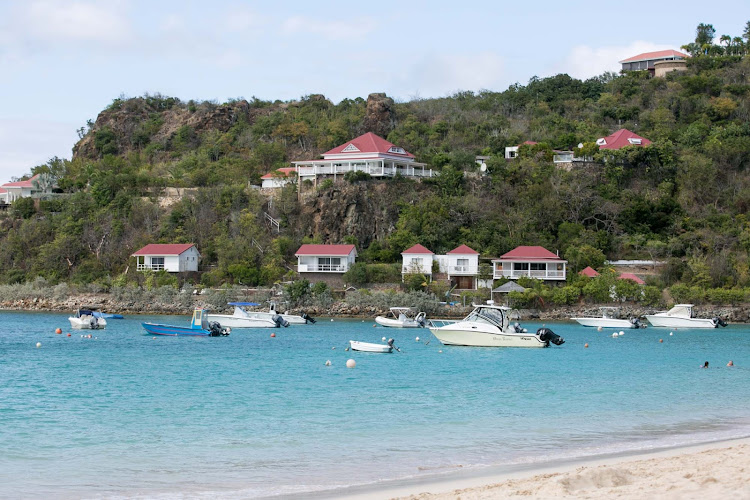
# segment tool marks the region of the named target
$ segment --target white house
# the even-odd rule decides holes
[[[497,259],[493,259],[493,278],[498,279],[502,278],[517,279],[522,276],[543,280],[562,281],[566,280],[566,260],[540,246],[519,246]]]
[[[535,145],[539,143],[532,141],[526,141],[521,144],[514,146],[509,146],[505,148],[505,160],[517,158],[518,154],[518,150],[520,146],[525,145]]]
[[[146,270],[176,272],[197,271],[199,261],[201,256],[194,244],[189,243],[187,244],[149,244],[131,255],[137,259],[137,270],[141,271]]]
[[[269,188],[271,189],[280,188],[291,182],[295,181],[297,176],[296,167],[283,167],[266,174],[261,177],[261,187],[265,189]]]
[[[409,177],[433,177],[432,169],[427,169],[425,164],[416,162],[415,156],[401,147],[395,145],[373,133],[369,132],[324,153],[322,160],[302,160],[293,162],[297,171],[299,182],[310,180],[315,183],[321,177],[330,177],[335,180],[351,171],[359,171],[364,172],[374,177],[392,177],[398,174]]]
[[[450,280],[456,285],[456,289],[465,290],[477,290],[478,265],[479,253],[467,246],[462,244],[458,247],[446,254],[447,265],[444,269],[441,265],[441,270],[447,273]]]
[[[430,281],[432,278],[432,263],[434,259],[434,253],[420,244],[417,244],[402,252],[402,276],[409,274],[424,274]]]
[[[4,193],[0,193],[0,200],[5,200],[5,203],[9,204],[21,198],[29,197],[46,192],[51,192],[51,189],[47,189],[46,191],[35,185],[35,181],[39,178],[40,174],[36,174],[28,180],[4,183],[1,187],[4,191]]]
[[[660,63],[665,62],[680,62],[686,64],[685,60],[691,56],[676,50],[662,50],[660,51],[644,53],[619,61],[622,65],[622,71],[647,70],[653,74],[656,66]]]
[[[357,254],[355,245],[351,244],[303,244],[294,255],[298,258],[298,273],[337,273],[341,274],[348,271],[351,265],[355,263]]]

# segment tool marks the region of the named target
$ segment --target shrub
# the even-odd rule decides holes
[[[369,283],[368,274],[368,268],[367,264],[360,262],[356,262],[350,267],[348,271],[343,274],[343,278],[345,282],[360,286]]]
[[[571,305],[576,303],[579,299],[581,295],[581,290],[578,286],[567,285],[569,286],[557,287],[552,291],[551,302],[557,305]]]
[[[404,287],[409,291],[418,291],[425,290],[428,282],[426,276],[423,274],[416,273],[418,274],[408,274],[404,276]]]
[[[363,171],[356,170],[350,171],[345,173],[344,178],[347,182],[353,183],[361,181],[366,181],[372,179],[371,175]]]

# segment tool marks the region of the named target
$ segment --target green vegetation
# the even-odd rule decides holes
[[[570,260],[571,277],[567,285],[555,290],[539,286],[513,300],[567,305],[578,300],[611,300],[609,287],[580,282],[574,273],[588,265],[601,269],[605,259],[656,259],[668,262],[642,295],[616,282],[616,298],[650,303],[660,300],[658,291],[669,286],[673,297],[694,302],[734,303],[745,300],[750,281],[750,69],[748,27],[742,37],[721,36],[717,45],[712,25],[699,25],[695,42],[685,46],[693,55],[685,72],[672,72],[665,78],[648,78],[645,73],[607,74],[581,82],[566,75],[532,79],[502,91],[461,92],[449,97],[394,103],[387,139],[415,154],[440,175],[420,183],[407,179],[375,180],[354,171],[339,181],[352,188],[372,189],[380,183],[390,183],[386,194],[370,212],[384,215],[388,228],[367,240],[348,235],[357,245],[359,263],[345,277],[351,285],[400,280],[400,252],[417,242],[440,254],[465,243],[485,256],[497,256],[519,245],[543,245]],[[49,174],[64,193],[37,205],[21,199],[0,219],[0,283],[27,283],[41,277],[50,284],[96,284],[105,290],[133,286],[155,290],[180,284],[135,272],[131,253],[148,242],[195,242],[202,255],[202,285],[270,285],[293,277],[294,252],[302,241],[341,242],[327,240],[333,220],[316,225],[303,212],[316,199],[341,197],[340,185],[330,180],[319,182],[317,191],[298,200],[296,186],[287,186],[273,202],[272,215],[283,224],[279,234],[266,227],[267,200],[247,185],[296,158],[311,158],[362,133],[366,109],[365,99],[346,99],[336,105],[316,94],[291,103],[236,100],[221,104],[147,95],[139,98],[116,98],[96,123],[83,130],[72,162],[54,158],[30,172]],[[649,146],[602,152],[593,143],[622,126],[652,140]],[[550,162],[554,149],[570,150],[591,160],[563,170]],[[299,303],[314,297],[325,302],[326,290],[289,289]],[[518,159],[505,161],[503,148],[533,139],[538,145],[520,147]],[[194,188],[171,205],[163,203],[166,188]],[[419,274],[405,280],[406,289],[427,291],[427,280]],[[479,172],[474,156],[488,156],[486,172]]]

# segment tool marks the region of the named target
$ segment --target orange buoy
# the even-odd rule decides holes
[[[663,339],[659,339],[659,342],[662,343],[663,343]]]
[[[67,336],[70,337],[71,337],[71,333],[68,333]]]
[[[585,343],[584,347],[587,348],[589,347],[589,344],[587,343]]]
[[[276,335],[275,333],[271,333],[271,335],[270,335],[272,338],[277,336]]]
[[[61,334],[62,332],[61,328],[57,328],[55,331],[56,334]]]

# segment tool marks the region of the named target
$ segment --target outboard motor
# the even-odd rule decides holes
[[[716,328],[718,326],[725,327],[727,326],[727,324],[722,318],[718,317],[714,317],[712,320],[713,323]]]
[[[537,330],[537,335],[540,340],[544,342],[550,343],[550,342],[556,345],[562,345],[565,341],[562,337],[556,334],[548,328],[544,327]]]
[[[220,323],[215,321],[208,322],[208,324],[210,335],[214,337],[221,336],[228,336],[230,329],[228,328],[223,328]]]
[[[639,318],[635,317],[631,317],[630,319],[630,323],[632,324],[634,328],[646,328],[646,325],[642,324]]]
[[[420,312],[415,318],[416,323],[420,325],[419,326],[423,328],[426,327],[427,322],[426,318],[426,314],[424,312]]]
[[[394,340],[393,338],[389,338],[387,342],[388,345],[392,348],[399,352],[400,352],[400,349],[394,345]]]
[[[314,324],[316,323],[316,321],[313,317],[309,316],[306,312],[302,312],[301,316],[307,323]]]
[[[282,317],[282,316],[278,314],[274,314],[276,315],[272,316],[272,321],[276,324],[276,328],[282,326],[287,327],[289,326],[289,322]]]

